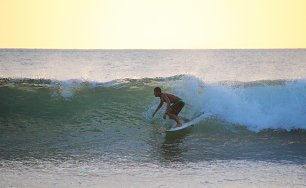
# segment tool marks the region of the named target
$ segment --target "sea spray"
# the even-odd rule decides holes
[[[285,80],[246,82],[232,82],[208,83],[194,76],[186,75],[175,81],[171,80],[166,82],[165,88],[178,95],[186,101],[188,110],[193,116],[200,113],[211,113],[231,123],[245,126],[249,129],[256,132],[265,129],[284,129],[288,130],[293,129],[306,129],[306,80]]]

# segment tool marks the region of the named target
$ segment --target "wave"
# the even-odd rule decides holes
[[[99,82],[79,80],[68,80],[64,81],[40,79],[14,79],[4,78],[0,79],[0,92],[1,104],[0,110],[3,117],[14,115],[41,116],[48,118],[57,118],[68,112],[72,113],[80,109],[95,109],[96,111],[91,111],[87,113],[96,113],[103,108],[103,113],[98,114],[101,116],[108,116],[109,119],[114,119],[119,117],[113,117],[114,110],[119,106],[122,116],[129,115],[134,117],[143,115],[149,117],[158,104],[158,100],[154,98],[152,90],[156,86],[160,86],[164,91],[176,94],[184,99],[187,104],[182,113],[188,117],[192,117],[200,113],[211,113],[220,120],[225,121],[231,124],[243,126],[252,131],[258,132],[267,129],[283,129],[287,130],[298,129],[306,129],[306,80],[265,80],[250,82],[240,82],[226,81],[215,83],[208,83],[192,75],[176,75],[178,76],[155,78],[129,79],[114,80],[109,82]],[[98,107],[97,103],[104,103]]]
[[[306,129],[306,80],[265,80],[250,82],[221,82],[212,84],[208,84],[196,78],[187,76],[182,79],[170,84],[173,88],[173,91],[184,98],[195,111],[207,112],[213,114],[222,119],[234,124],[246,126],[250,130],[258,132],[264,129],[283,129],[287,130],[296,129]]]

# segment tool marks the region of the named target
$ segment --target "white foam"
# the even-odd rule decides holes
[[[192,76],[184,76],[181,80],[175,81],[171,81],[167,84],[173,92],[182,97],[187,103],[191,113],[196,114],[200,112],[208,112],[234,124],[238,124],[246,126],[249,129],[253,131],[258,131],[269,128],[276,129],[284,129],[289,130],[295,128],[299,128],[306,129],[306,81],[304,80],[272,84],[265,84],[265,82],[250,85],[244,84],[233,86],[217,84],[206,84],[201,80]]]

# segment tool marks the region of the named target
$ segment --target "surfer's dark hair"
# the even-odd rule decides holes
[[[154,90],[156,92],[160,92],[161,94],[161,88],[159,87],[155,87]]]

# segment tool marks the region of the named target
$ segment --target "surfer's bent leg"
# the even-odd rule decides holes
[[[179,120],[179,119],[178,115],[183,108],[185,104],[181,99],[180,101],[176,103],[171,106],[170,107],[166,112],[166,113],[169,117],[169,118],[174,120],[174,122],[175,120],[177,124],[176,126],[178,127],[182,125],[182,124]],[[183,118],[184,122],[186,122],[190,120],[186,118]]]
[[[182,123],[181,123],[176,115],[172,113],[167,110],[166,114],[170,117],[169,118],[174,120],[175,122],[176,120],[177,125],[175,126],[179,126],[178,127],[182,125]]]

